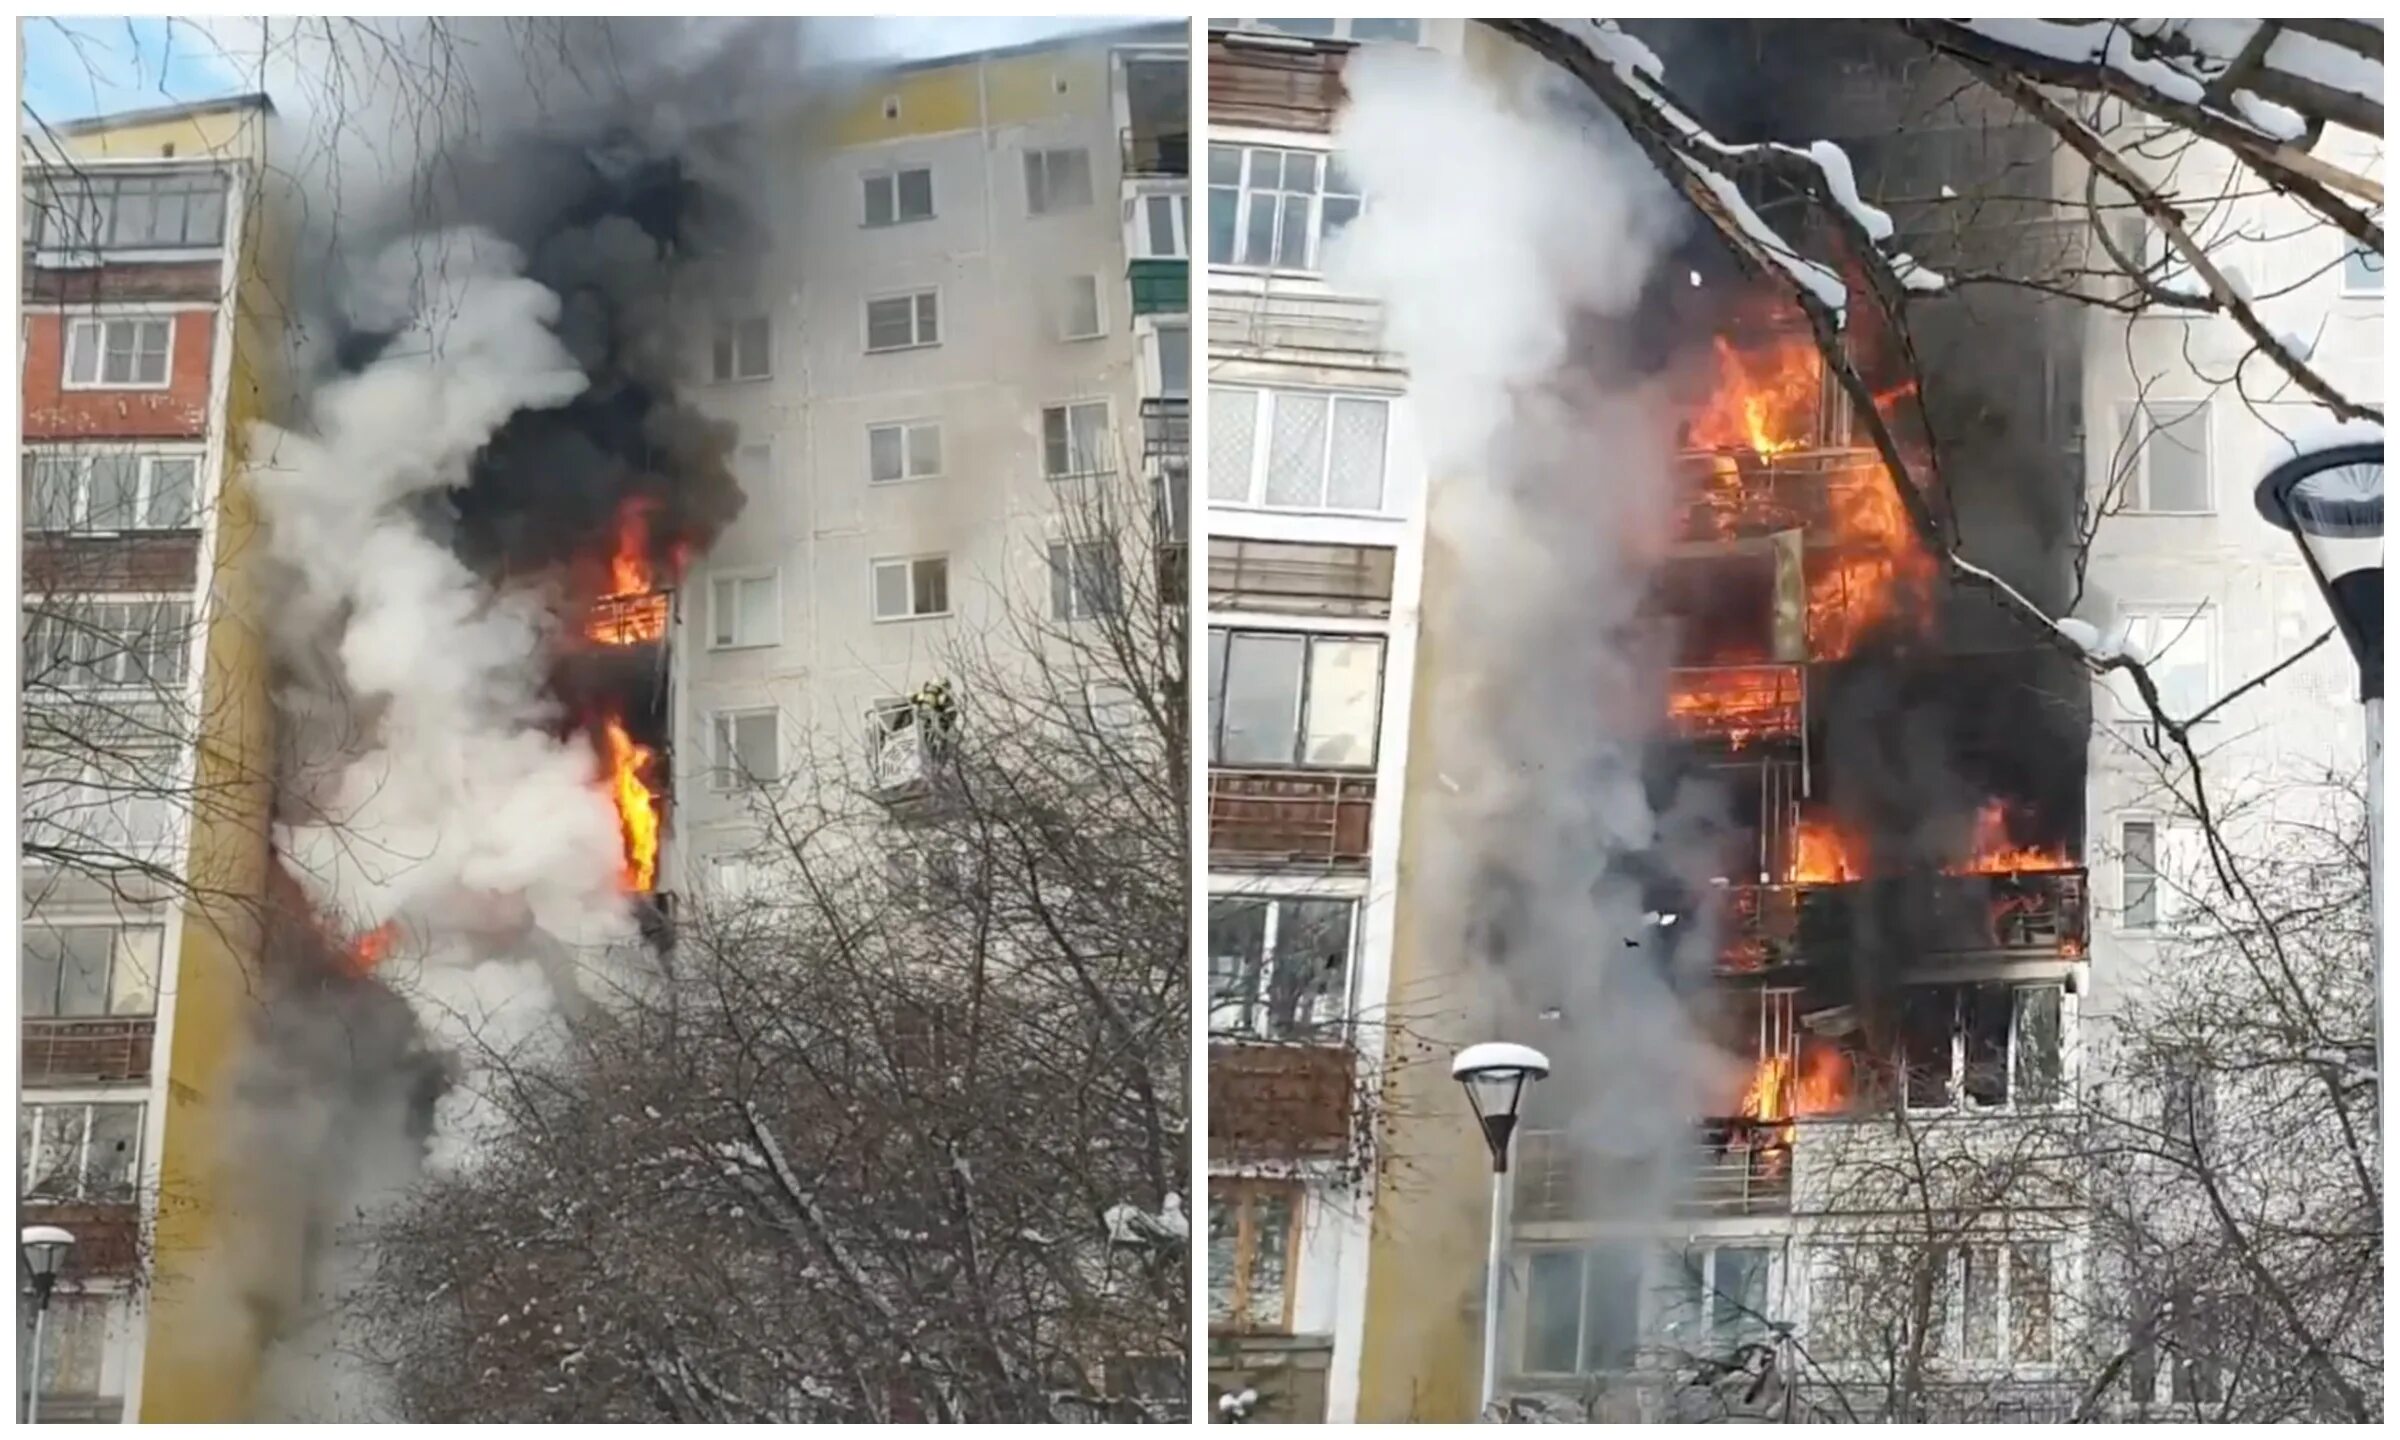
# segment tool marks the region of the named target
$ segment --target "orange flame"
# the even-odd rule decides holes
[[[1720,335],[1712,341],[1717,363],[1716,381],[1707,405],[1688,427],[1687,442],[1694,450],[1746,449],[1764,459],[1801,448],[1814,436],[1821,386],[1821,360],[1809,339],[1787,334],[1745,351]]]
[[[2006,802],[1996,799],[1987,801],[1978,813],[1973,854],[1966,862],[1949,867],[1948,874],[1985,875],[2053,872],[2073,869],[2073,862],[2064,845],[2046,848],[2018,844],[2010,832]]]
[[[1810,651],[1818,659],[1839,659],[1849,655],[1865,634],[1900,614],[1912,615],[1920,628],[1931,622],[1930,588],[1937,568],[1922,548],[1891,478],[1878,466],[1864,466],[1829,478],[1826,527],[1833,553],[1810,558],[1807,604]]]
[[[1803,815],[1795,828],[1787,881],[1796,884],[1824,884],[1845,883],[1865,879],[1864,845],[1832,819],[1822,815]]]
[[[1789,1149],[1796,1134],[1795,1117],[1841,1114],[1848,1108],[1850,1092],[1850,1061],[1837,1045],[1803,1035],[1797,1071],[1791,1054],[1768,1053],[1756,1061],[1738,1113],[1754,1123],[1750,1133],[1750,1149],[1767,1152],[1754,1160],[1768,1175],[1780,1175],[1789,1163]]]
[[[654,754],[653,749],[635,744],[620,721],[612,717],[606,722],[602,734],[613,800],[619,816],[625,856],[621,885],[629,892],[645,893],[653,889],[657,864],[659,818],[656,797],[642,777]]]
[[[1757,738],[1798,733],[1800,726],[1800,677],[1796,666],[1742,666],[1701,669],[1680,669],[1671,674],[1668,710],[1673,728],[1690,738],[1715,738],[1738,750]]]
[[[609,560],[610,590],[595,603],[584,628],[589,639],[614,646],[654,642],[664,635],[668,618],[667,597],[657,589],[660,583],[650,560],[650,518],[659,502],[646,496],[630,497],[619,511],[616,546]],[[685,560],[684,546],[672,548],[670,564],[679,573]]]
[[[374,971],[389,954],[398,936],[398,925],[396,921],[387,921],[381,925],[357,937],[350,945],[346,958],[353,974],[363,975]]]

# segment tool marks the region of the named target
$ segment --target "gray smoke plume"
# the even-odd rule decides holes
[[[1391,343],[1410,369],[1409,401],[1432,475],[1420,684],[1428,687],[1411,767],[1439,780],[1410,790],[1411,829],[1445,837],[1422,852],[1405,897],[1418,954],[1466,956],[1469,1022],[1545,1049],[1557,1067],[1533,1123],[1567,1130],[1588,1154],[1618,1163],[1584,1167],[1636,1192],[1587,1200],[1646,1213],[1664,1205],[1662,1161],[1688,1136],[1691,1116],[1673,1097],[1699,1097],[1726,1079],[1680,997],[1707,969],[1710,937],[1697,915],[1658,925],[1660,896],[1709,873],[1711,797],[1688,788],[1655,796],[1645,776],[1645,740],[1657,731],[1665,652],[1638,614],[1667,542],[1674,423],[1661,376],[1641,374],[1632,332],[1645,287],[1674,234],[1674,199],[1609,123],[1550,87],[1481,82],[1444,57],[1395,47],[1358,53],[1344,73],[1351,100],[1336,137],[1369,202],[1333,257],[1335,284],[1381,300]]]

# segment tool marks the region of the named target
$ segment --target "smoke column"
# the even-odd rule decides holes
[[[1344,73],[1351,100],[1336,139],[1369,201],[1332,260],[1337,287],[1375,296],[1410,375],[1409,397],[1432,477],[1422,629],[1426,686],[1412,768],[1437,782],[1411,785],[1411,830],[1444,837],[1414,854],[1404,913],[1419,956],[1464,958],[1466,1002],[1440,1005],[1445,1029],[1462,1009],[1477,1040],[1491,1027],[1546,1050],[1557,1067],[1533,1123],[1570,1132],[1599,1181],[1639,1192],[1583,1199],[1635,1214],[1663,1213],[1665,1166],[1637,1163],[1677,1154],[1691,1118],[1667,1097],[1705,1094],[1724,1063],[1692,1024],[1679,995],[1706,972],[1710,939],[1696,916],[1672,928],[1646,923],[1657,883],[1707,875],[1709,803],[1689,790],[1658,800],[1644,783],[1644,739],[1657,731],[1665,654],[1637,615],[1667,540],[1674,424],[1663,376],[1643,374],[1634,337],[1647,283],[1673,236],[1674,200],[1606,119],[1574,106],[1562,91],[1521,86],[1507,97],[1432,53],[1387,47],[1358,52]]]

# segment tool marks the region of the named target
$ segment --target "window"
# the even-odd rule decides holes
[[[887,621],[940,616],[949,613],[947,556],[931,556],[872,561],[873,619]]]
[[[867,351],[873,353],[932,346],[939,343],[937,291],[927,290],[870,300],[866,303]]]
[[[1065,342],[1100,338],[1106,333],[1103,308],[1097,276],[1087,274],[1067,277],[1063,283],[1059,300],[1058,324],[1059,338]]]
[[[156,927],[93,926],[25,927],[21,979],[21,1014],[27,1017],[80,1017],[146,1015],[154,1013],[162,934]]]
[[[2213,699],[2214,612],[2204,608],[2127,606],[2128,640],[2143,657],[2163,708],[2171,716],[2184,721],[2196,715]],[[2149,712],[2129,678],[2112,677],[2125,717],[2147,722]]]
[[[1361,194],[1334,158],[1321,152],[1213,144],[1210,149],[1209,186],[1210,262],[1217,265],[1314,273],[1322,268],[1321,243],[1337,234],[1361,211]]]
[[[1028,213],[1039,216],[1088,207],[1094,198],[1088,153],[1082,147],[1027,151],[1025,157]]]
[[[770,571],[762,574],[712,576],[710,583],[710,649],[730,649],[772,645],[780,641],[779,572]]]
[[[1587,1250],[1537,1250],[1527,1255],[1526,1315],[1521,1343],[1521,1371],[1534,1374],[1615,1373],[1631,1368],[1639,1342],[1642,1271],[1641,1252],[1627,1245],[1608,1245]]]
[[[132,1201],[137,1183],[144,1107],[140,1103],[112,1104],[65,1103],[20,1106],[19,1115],[22,1197],[28,1200],[114,1202]]]
[[[1759,1247],[1727,1246],[1686,1249],[1666,1254],[1658,1300],[1657,1335],[1666,1346],[1687,1355],[1727,1356],[1743,1344],[1768,1340],[1771,1333],[1769,1275],[1770,1251]]]
[[[1155,329],[1155,343],[1159,372],[1159,395],[1166,398],[1187,399],[1191,392],[1191,348],[1189,327],[1182,325],[1161,325]]]
[[[172,317],[152,318],[94,319],[69,321],[67,333],[65,387],[71,389],[102,388],[164,388],[169,382],[169,358],[174,322]]]
[[[777,712],[765,709],[715,713],[712,718],[712,787],[722,792],[765,785],[780,778],[780,751],[779,718]]]
[[[1048,550],[1054,620],[1073,621],[1115,614],[1118,608],[1120,587],[1117,558],[1108,542],[1053,543]]]
[[[1145,195],[1134,201],[1135,238],[1133,259],[1189,259],[1189,195],[1185,193]]]
[[[200,458],[196,455],[147,455],[136,452],[88,452],[28,451],[23,455],[29,528],[53,532],[111,532],[191,529],[197,524],[196,505]]]
[[[932,176],[929,168],[913,168],[890,172],[870,173],[863,178],[864,200],[864,223],[871,228],[931,219],[934,213]]]
[[[1089,401],[1046,407],[1042,413],[1045,475],[1052,480],[1106,473],[1113,470],[1114,449],[1109,426],[1109,408],[1106,401]]]
[[[708,891],[716,898],[736,901],[750,898],[760,887],[758,868],[744,855],[718,855],[710,858],[707,879]]]
[[[771,327],[768,317],[755,316],[717,323],[712,338],[712,379],[717,382],[742,381],[767,378],[771,370]]]
[[[79,745],[71,753],[34,749],[24,755],[20,824],[27,847],[62,847],[89,860],[94,857],[111,866],[121,855],[129,865],[161,860],[185,793],[174,750],[135,747],[86,756]],[[38,855],[28,854],[28,864],[42,863]]]
[[[1293,509],[1379,512],[1384,508],[1389,401],[1381,398],[1312,392],[1211,387],[1210,498],[1215,501]]]
[[[2155,927],[2159,915],[2157,826],[2151,821],[2126,821],[2121,828],[2120,871],[2120,908],[2123,926],[2128,929],[2145,930]]]
[[[184,680],[193,620],[190,602],[152,599],[90,600],[59,598],[26,607],[23,681],[26,686],[96,689],[178,685]]]
[[[1906,991],[1902,997],[1901,1052],[1903,1100],[1908,1109],[1947,1109],[1961,1103],[1979,1109],[2040,1107],[2058,1104],[2063,1097],[2063,990],[2054,982],[2020,986],[1988,982],[1921,986]]]
[[[1299,765],[1330,768],[1372,768],[1375,758],[1383,641],[1375,637],[1211,630],[1211,762],[1229,765]]]
[[[1222,610],[1261,610],[1290,615],[1304,614],[1386,619],[1392,611],[1395,553],[1390,547],[1339,545],[1241,539],[1213,537],[1206,556],[1210,606]]]
[[[2169,1058],[2160,1081],[2160,1130],[2172,1140],[2207,1151],[2215,1141],[2216,1110],[2214,1077],[2205,1060],[2200,1055],[2184,1053]]]
[[[1131,688],[1110,682],[1090,682],[1084,687],[1086,712],[1093,730],[1103,737],[1120,738],[1136,735],[1144,723],[1145,713],[1139,695]]]
[[[2384,262],[2382,255],[2353,242],[2342,258],[2341,293],[2351,296],[2381,296],[2384,292],[2383,272]]]
[[[116,1297],[106,1293],[77,1293],[62,1289],[52,1295],[42,1329],[42,1393],[40,1411],[42,1418],[114,1422],[122,1415],[123,1396],[104,1392],[108,1371],[110,1333],[121,1321]]]
[[[213,248],[222,243],[226,216],[226,181],[221,174],[204,172],[172,175],[54,177],[41,180],[29,206],[28,218],[36,250],[144,250]]]
[[[2122,497],[2125,509],[2138,514],[2207,514],[2213,510],[2210,473],[2209,408],[2208,403],[2157,400],[2123,411],[2120,420],[2120,432],[2134,448],[2126,457],[2130,467]]]
[[[1393,41],[1413,44],[1419,40],[1420,21],[1413,19],[1268,19],[1210,20],[1211,28],[1270,31],[1313,38],[1353,40],[1358,42]]]
[[[942,470],[942,428],[937,421],[920,421],[871,426],[868,431],[871,482],[881,484],[938,477]]]
[[[1346,1017],[1356,903],[1351,899],[1218,897],[1210,901],[1210,1033],[1273,1040],[1338,1038],[1337,1028]]]
[[[1299,1237],[1300,1187],[1288,1183],[1211,1177],[1209,1184],[1209,1322],[1212,1329],[1243,1331],[1288,1331],[1291,1323],[1291,1282]]]
[[[1980,1244],[1951,1247],[1948,1253],[1947,1293],[1957,1298],[1956,1328],[1940,1349],[1969,1360],[2008,1365],[2045,1364],[2054,1359],[2053,1246],[2038,1241],[2006,1244]]]

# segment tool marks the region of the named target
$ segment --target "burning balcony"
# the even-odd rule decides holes
[[[1737,753],[1773,741],[1799,742],[1806,729],[1806,682],[1804,669],[1797,665],[1741,665],[1678,668],[1669,677],[1668,716],[1672,732],[1685,742]]]
[[[603,596],[594,602],[587,614],[584,634],[594,642],[614,646],[630,646],[659,643],[666,637],[670,610],[670,597],[666,591]]]
[[[2020,872],[1921,875],[1824,883],[1731,886],[1727,888],[1726,934],[1719,965],[1729,971],[1756,973],[1787,964],[1809,963],[1846,954],[1869,919],[1878,934],[1906,933],[1922,955],[1952,958],[2031,955],[2074,959],[2084,953],[2088,939],[2087,874],[2080,867]]]

